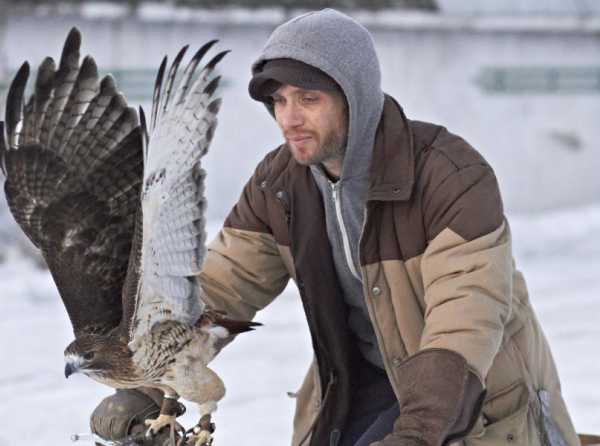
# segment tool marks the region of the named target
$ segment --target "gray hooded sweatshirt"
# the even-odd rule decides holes
[[[321,166],[311,166],[311,171],[323,197],[328,237],[332,246],[334,262],[349,310],[349,327],[356,336],[359,350],[370,363],[383,369],[383,363],[364,300],[359,263],[358,245],[364,218],[365,201],[369,182],[369,170],[376,129],[383,109],[384,96],[381,87],[380,67],[371,36],[366,29],[351,18],[333,9],[327,9],[317,12],[310,12],[295,18],[277,27],[267,42],[260,56],[253,65],[253,73],[266,60],[278,58],[291,58],[319,68],[337,82],[345,94],[348,106],[349,122],[347,145],[341,175],[335,183],[329,180]]]

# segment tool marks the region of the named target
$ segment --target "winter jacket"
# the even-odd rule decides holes
[[[317,68],[334,80],[342,91],[346,100],[348,121],[346,144],[340,177],[333,183],[319,164],[311,165],[311,171],[323,198],[327,231],[333,254],[333,261],[345,301],[348,306],[348,323],[351,330],[356,336],[358,348],[365,359],[380,368],[384,366],[362,294],[362,285],[358,271],[358,243],[364,220],[364,207],[369,184],[369,169],[376,130],[383,108],[384,94],[381,88],[381,78],[380,65],[372,37],[367,29],[350,17],[333,9],[312,11],[292,19],[276,28],[267,41],[252,68],[253,75],[260,73],[265,61],[280,58],[291,58]]]
[[[360,239],[359,254],[364,297],[390,382],[397,395],[402,376],[397,371],[405,359],[426,348],[444,348],[461,354],[488,391],[480,416],[464,445],[542,445],[541,436],[561,435],[568,446],[579,444],[562,397],[557,372],[546,340],[530,304],[525,283],[512,258],[510,228],[504,216],[497,182],[491,167],[467,142],[439,126],[407,119],[398,103],[387,96],[374,143],[364,226]],[[315,358],[298,392],[292,445],[330,445],[329,439],[343,429],[355,380],[353,368],[359,354],[347,327],[345,306],[335,272],[325,224],[322,198],[308,167],[297,164],[283,145],[266,156],[244,188],[240,198],[211,245],[199,279],[206,303],[235,317],[251,318],[283,291],[290,277],[296,282],[310,328]]]

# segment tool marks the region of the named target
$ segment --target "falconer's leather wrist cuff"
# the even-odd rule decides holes
[[[131,434],[132,428],[136,425],[140,424],[143,426],[145,418],[155,418],[158,414],[160,409],[156,402],[146,394],[136,389],[119,389],[113,394],[103,399],[93,412],[90,418],[90,425],[91,431],[106,440],[121,440]]]
[[[441,446],[465,437],[474,425],[479,415],[485,394],[483,387],[478,377],[469,370],[466,360],[458,353],[444,349],[428,349],[419,352],[409,358],[398,367],[398,373],[401,378],[399,392],[400,415],[394,426],[394,431],[390,436],[391,442],[382,441],[384,445],[392,445],[404,439],[410,439],[409,444],[428,446]]]

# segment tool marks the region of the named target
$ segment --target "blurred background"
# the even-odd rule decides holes
[[[224,103],[216,136],[205,164],[208,174],[210,233],[214,234],[259,160],[282,141],[270,115],[247,95],[250,67],[272,30],[279,24],[307,10],[335,7],[354,17],[372,32],[382,66],[384,91],[397,98],[410,118],[435,122],[464,137],[485,156],[496,170],[514,235],[515,258],[527,278],[534,305],[554,349],[567,401],[578,430],[600,434],[600,326],[596,322],[600,314],[600,25],[600,2],[592,0],[302,0],[213,0],[92,2],[88,1],[0,1],[0,116],[3,120],[6,89],[19,66],[27,59],[35,68],[48,54],[58,60],[67,31],[76,25],[83,34],[82,55],[92,54],[102,73],[112,73],[131,105],[149,107],[156,68],[165,54],[172,56],[186,43],[193,49],[214,38],[221,39],[216,50],[233,50],[220,65]],[[62,351],[72,337],[68,320],[45,266],[15,224],[0,193],[0,355],[0,445],[68,444],[70,432],[86,431],[89,412],[108,391],[83,376],[65,382],[62,373]],[[219,413],[216,445],[281,445],[289,442],[294,401],[285,395],[299,386],[311,355],[306,325],[294,286],[290,285],[282,297],[257,317],[265,326],[251,335],[240,337],[214,363],[229,387]]]

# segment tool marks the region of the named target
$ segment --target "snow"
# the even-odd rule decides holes
[[[89,415],[98,402],[112,391],[79,374],[64,380],[62,350],[72,339],[68,319],[49,275],[26,258],[14,255],[0,266],[0,277],[2,300],[0,304],[0,335],[3,366],[0,370],[0,446],[68,445],[71,434],[87,432]],[[597,381],[600,374],[600,358],[598,353],[600,302],[600,203],[588,207],[530,215],[510,215],[517,263],[527,279],[534,306],[551,344],[563,383],[564,394],[578,431],[600,433],[600,388]],[[291,284],[280,297],[256,318],[265,325],[254,332],[242,335],[216,358],[212,365],[229,387],[216,415],[216,446],[231,446],[240,444],[278,446],[289,443],[295,401],[286,393],[297,391],[311,357],[310,340],[298,296]],[[183,422],[189,425],[195,421],[195,411],[191,407]],[[208,232],[213,235],[220,223],[212,222]]]

